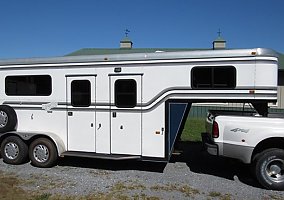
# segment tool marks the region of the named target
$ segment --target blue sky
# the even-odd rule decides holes
[[[126,28],[131,31],[129,35],[134,44],[134,48],[211,48],[213,40],[217,38],[217,32],[220,27],[222,37],[226,40],[228,48],[239,48],[266,47],[284,53],[284,0],[278,0],[161,0],[46,0],[42,1],[36,0],[1,0],[0,5],[0,58],[15,58],[61,56],[82,48],[119,48],[119,42],[124,36],[124,32]]]

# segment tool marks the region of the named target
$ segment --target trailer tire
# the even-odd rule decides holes
[[[26,143],[23,140],[16,136],[10,136],[6,138],[5,138],[1,144],[1,154],[3,159],[5,163],[16,165],[22,164],[28,160],[28,147]]]
[[[282,149],[272,148],[264,151],[258,154],[255,159],[255,175],[260,184],[264,187],[268,189],[275,190],[284,190],[284,150]]]
[[[1,133],[13,130],[15,129],[17,122],[17,116],[13,108],[9,106],[5,105],[0,105],[0,133]]]
[[[32,142],[29,148],[29,155],[32,165],[42,168],[46,168],[54,166],[57,160],[58,156],[56,148],[53,142],[50,140],[46,138],[38,138]]]

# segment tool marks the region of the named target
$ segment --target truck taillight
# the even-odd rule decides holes
[[[215,120],[213,123],[213,128],[212,137],[214,138],[218,138],[219,136],[219,129],[218,124]]]

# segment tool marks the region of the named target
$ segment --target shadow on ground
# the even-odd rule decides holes
[[[181,142],[179,145],[179,149],[181,149],[181,154],[177,156],[172,156],[171,162],[185,162],[192,172],[206,174],[224,178],[231,180],[238,179],[245,184],[255,187],[262,188],[252,175],[250,166],[233,159],[226,158],[209,155],[206,151],[202,150],[202,142]]]
[[[124,170],[135,170],[144,171],[157,172],[162,173],[166,165],[166,163],[162,162],[157,163],[155,162],[139,161],[135,160],[122,160],[118,161],[114,160],[94,159],[89,158],[69,157],[63,157],[65,158],[59,160],[58,165],[63,166],[69,166],[85,168],[91,168],[109,170],[115,171]]]
[[[181,152],[179,155],[173,155],[170,161],[172,163],[177,162],[181,162],[186,163],[192,172],[211,175],[228,179],[233,180],[237,178],[242,182],[248,185],[255,187],[260,187],[260,185],[256,182],[251,173],[250,167],[235,160],[213,156],[202,150],[202,142],[182,142],[178,145]],[[156,172],[162,173],[167,163],[139,161],[131,160],[116,161],[112,160],[92,159],[88,158],[68,157],[63,158],[65,159],[60,159],[58,164],[62,166],[69,166],[85,168],[92,168],[110,170],[114,171],[123,170],[134,170]]]

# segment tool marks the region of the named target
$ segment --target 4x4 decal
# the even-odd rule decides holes
[[[229,130],[233,132],[237,132],[248,133],[249,131],[249,129],[233,128],[235,129]]]

